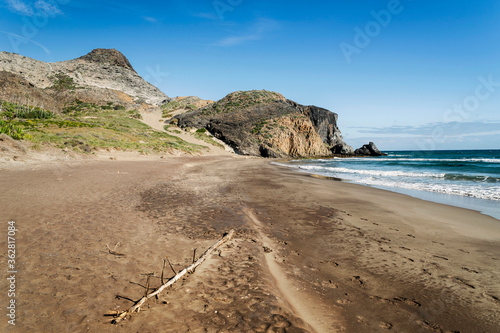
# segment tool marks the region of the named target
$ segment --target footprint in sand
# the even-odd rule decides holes
[[[496,304],[500,305],[500,298],[496,297],[496,296],[484,293],[483,292],[483,296],[484,296],[489,299],[496,303]]]
[[[362,285],[365,283],[361,280],[360,276],[352,276],[351,279],[351,281],[360,285]]]
[[[462,267],[462,270],[464,270],[471,273],[479,274],[479,272],[475,270],[464,267]]]
[[[268,247],[264,246],[263,245],[263,249],[265,253],[271,253],[273,250]]]
[[[421,303],[415,300],[409,299],[402,297],[395,297],[394,300],[398,302],[404,303],[404,304],[416,307],[421,307]]]
[[[448,258],[441,256],[437,255],[433,255],[433,257],[438,258],[444,260],[450,260]]]
[[[325,264],[330,264],[336,267],[340,266],[338,265],[340,264],[336,262],[331,260],[327,260],[325,261],[321,261],[319,262],[323,264],[327,263]]]
[[[329,281],[324,281],[322,282],[322,286],[325,287],[329,288],[336,289],[338,288],[338,284],[335,283],[331,280],[327,280]]]
[[[453,278],[454,281],[461,284],[473,289],[475,289],[475,286],[469,283],[463,279],[458,277]]]
[[[379,325],[379,326],[381,329],[385,329],[389,330],[392,329],[393,325],[391,323],[385,322],[381,322]]]
[[[341,299],[337,300],[338,305],[339,304],[344,304],[342,305],[346,304],[350,304],[351,302],[350,300],[344,299]]]

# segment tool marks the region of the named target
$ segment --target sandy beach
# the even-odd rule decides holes
[[[8,281],[4,278],[0,284],[4,313],[0,328],[6,332],[397,332],[499,332],[500,323],[500,221],[473,211],[424,201],[395,193],[295,172],[273,164],[267,159],[221,156],[156,158],[147,161],[93,160],[28,165],[18,171],[13,167],[0,169],[0,207],[4,236],[0,241],[4,271],[7,263],[7,221],[16,221],[16,326],[8,325],[5,304]],[[192,263],[194,248],[198,256],[231,229],[237,230],[235,236],[196,270],[142,308],[141,312],[116,325],[109,324],[112,318],[104,316],[107,312],[125,310],[144,295],[148,273],[152,289],[159,286],[163,260],[167,255],[176,272]],[[109,253],[107,246],[121,255]],[[175,274],[167,269],[167,278]]]

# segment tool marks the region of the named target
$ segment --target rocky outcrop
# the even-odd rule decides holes
[[[388,154],[386,154],[381,152],[372,141],[368,144],[363,145],[361,148],[356,149],[354,152],[355,155],[370,156],[384,156]]]
[[[131,103],[139,104],[144,103],[152,105],[160,105],[170,100],[170,98],[154,86],[146,81],[136,73],[125,56],[116,50],[97,49],[84,56],[77,59],[53,63],[47,63],[12,53],[0,52],[0,70],[16,74],[40,89],[49,89],[55,85],[58,75],[62,74],[72,79],[79,90],[87,90],[92,93],[98,91],[102,96],[111,95],[117,95],[111,91],[117,91],[128,95]]]
[[[120,52],[115,49],[105,49],[99,48],[93,50],[89,53],[77,59],[87,60],[86,61],[99,64],[109,64],[107,65],[122,67],[129,70],[135,71],[130,63],[126,57]]]
[[[343,142],[340,131],[337,126],[337,115],[325,109],[313,106],[305,106],[289,100],[277,93],[264,90],[260,91],[241,91],[232,93],[220,100],[203,108],[174,117],[174,122],[182,128],[204,128],[242,154],[269,157],[315,157],[332,156],[332,147],[343,147],[344,151],[353,150]]]

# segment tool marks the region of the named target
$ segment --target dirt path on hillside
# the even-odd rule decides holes
[[[224,149],[210,144],[202,140],[192,137],[194,136],[190,133],[182,130],[175,127],[169,131],[165,131],[164,127],[168,122],[169,119],[162,118],[162,112],[161,108],[153,108],[141,112],[142,117],[142,121],[146,124],[159,131],[165,132],[170,135],[175,136],[189,143],[200,145],[207,147],[207,149],[203,151],[203,155],[212,156],[230,156],[234,155],[234,151],[227,145],[220,141],[220,142],[224,147]]]

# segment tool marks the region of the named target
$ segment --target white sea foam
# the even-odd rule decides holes
[[[399,158],[381,157],[377,157],[373,159],[362,158],[358,157],[353,157],[349,158],[342,158],[345,160],[365,161],[369,162],[378,161],[395,161],[426,162],[471,162],[494,163],[500,163],[500,159],[482,158],[473,158],[451,159],[425,158]]]
[[[314,165],[298,165],[277,163],[273,162],[273,164],[279,165],[300,170],[299,171],[319,174],[327,176],[335,176],[344,180],[366,185],[387,188],[397,188],[463,196],[475,198],[500,201],[500,185],[493,183],[487,186],[483,184],[473,184],[472,182],[462,183],[452,183],[445,179],[445,173],[423,173],[399,171],[375,170],[364,170]]]
[[[412,183],[393,181],[385,179],[380,179],[369,178],[361,180],[352,180],[355,182],[367,185],[375,186],[403,188],[413,190],[426,191],[445,194],[449,194],[491,200],[500,200],[500,186],[493,186],[488,188],[480,187],[457,185],[425,183]]]
[[[351,174],[355,174],[375,176],[386,177],[415,177],[420,178],[424,177],[441,178],[445,178],[445,173],[420,173],[416,172],[394,171],[370,170],[348,169],[349,168],[334,167],[320,166],[310,165],[302,165],[296,167],[302,170],[314,171],[334,173]]]

